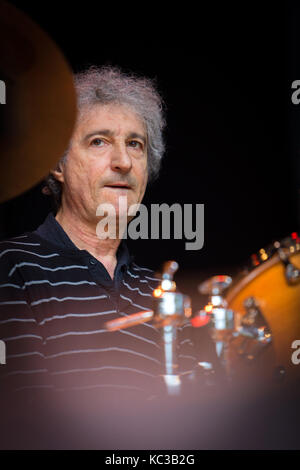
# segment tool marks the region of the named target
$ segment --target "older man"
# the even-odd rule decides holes
[[[141,396],[145,398],[157,395],[162,388],[159,377],[162,372],[162,348],[159,331],[152,324],[146,323],[116,332],[108,332],[104,326],[107,321],[152,307],[152,292],[158,283],[152,271],[133,262],[121,233],[116,237],[99,238],[96,229],[100,219],[97,210],[100,204],[111,204],[115,209],[117,221],[127,216],[119,207],[119,198],[126,196],[128,206],[141,203],[148,180],[157,175],[164,149],[162,134],[164,123],[161,98],[150,80],[125,74],[115,68],[98,68],[94,67],[74,77],[78,96],[78,118],[70,144],[65,154],[47,180],[49,190],[53,193],[57,204],[57,214],[50,213],[43,224],[34,231],[1,243],[0,338],[6,345],[6,365],[1,367],[0,372],[7,387],[21,394],[44,390],[60,394],[66,392],[79,393],[88,391],[98,397]],[[180,356],[182,370],[194,368],[195,362],[188,336],[180,338],[183,345]]]

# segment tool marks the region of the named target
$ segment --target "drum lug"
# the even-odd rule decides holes
[[[279,257],[285,267],[285,277],[289,285],[294,285],[300,282],[300,270],[293,265],[290,260],[288,255],[281,247],[279,242],[275,242],[274,245],[278,252]]]
[[[264,317],[259,307],[257,300],[253,297],[247,297],[244,302],[244,306],[247,313],[242,317],[240,326],[237,327],[237,331],[240,336],[244,336],[248,338],[253,339],[263,345],[266,345],[270,343],[272,339],[272,335],[271,330]]]
[[[236,329],[235,337],[239,336],[244,338],[238,349],[238,354],[249,363],[256,359],[265,348],[265,347],[271,343],[272,337],[271,331],[259,307],[258,301],[252,296],[245,299],[244,304],[246,314],[240,319],[240,324]]]
[[[293,264],[289,262],[286,266],[285,273],[285,274],[288,284],[293,285],[298,284],[296,283],[300,282],[300,270],[296,268]]]

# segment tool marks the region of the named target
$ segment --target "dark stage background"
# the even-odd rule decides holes
[[[195,293],[198,282],[212,274],[227,272],[234,275],[252,254],[275,240],[285,236],[299,227],[300,150],[300,108],[291,103],[291,82],[300,78],[300,34],[298,30],[299,7],[269,8],[247,2],[240,6],[220,7],[212,3],[210,10],[202,6],[197,11],[188,6],[162,12],[161,7],[143,4],[136,8],[126,5],[122,11],[116,3],[110,7],[104,3],[85,2],[81,4],[69,2],[11,2],[30,15],[57,43],[75,72],[90,64],[110,64],[156,79],[166,104],[168,126],[165,134],[167,147],[160,178],[146,193],[145,203],[205,203],[205,245],[200,251],[185,251],[184,240],[142,240],[130,242],[138,263],[158,270],[164,260],[175,259],[181,264],[178,279],[188,291]],[[2,238],[34,229],[42,222],[51,208],[49,199],[41,193],[41,184],[24,194],[0,206]]]

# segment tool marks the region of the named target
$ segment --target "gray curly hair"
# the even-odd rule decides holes
[[[163,130],[165,126],[164,109],[164,103],[155,86],[153,81],[147,78],[125,73],[117,67],[105,66],[99,67],[93,66],[85,70],[74,75],[74,82],[77,95],[78,119],[80,119],[82,110],[97,104],[112,104],[127,105],[140,116],[146,126],[147,138],[148,168],[148,181],[152,181],[156,179],[159,173],[162,158],[165,149],[163,137]],[[50,173],[45,181],[46,185],[43,189],[44,194],[52,194],[55,204],[57,210],[61,204],[62,187],[61,183]],[[68,148],[60,161],[65,163],[68,153]]]

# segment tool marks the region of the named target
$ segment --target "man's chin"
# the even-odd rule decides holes
[[[113,212],[118,216],[124,216],[125,213],[128,213],[128,210],[132,205],[139,204],[136,200],[136,198],[134,198],[126,192],[124,195],[120,193],[121,194],[117,194],[113,197],[107,198],[101,198],[99,203],[98,204],[97,208],[101,207],[107,211],[111,209],[112,213]]]

